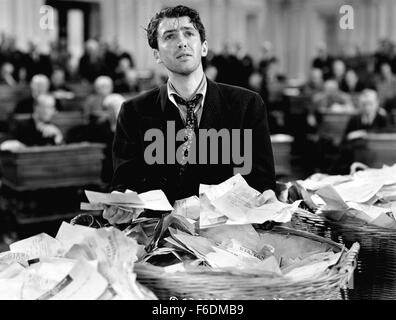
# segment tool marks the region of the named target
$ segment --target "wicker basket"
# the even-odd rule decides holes
[[[350,219],[342,223],[330,220],[322,216],[316,215],[304,210],[298,210],[295,214],[292,221],[293,227],[302,230],[311,232],[347,246],[357,241],[361,246],[354,279],[355,279],[354,290],[347,290],[348,299],[396,299],[396,233],[394,229],[389,229],[368,225],[355,219]]]
[[[359,249],[359,244],[355,243],[349,250],[344,250],[338,263],[320,276],[308,281],[293,281],[277,276],[244,274],[239,272],[215,271],[200,267],[181,272],[167,273],[162,268],[148,264],[135,263],[135,269],[138,281],[152,290],[159,299],[222,299],[230,300],[234,299],[243,300],[303,299],[317,299],[321,300],[336,299],[341,299],[349,279],[354,272],[356,259]],[[330,245],[335,252],[342,250],[343,246],[322,237],[302,231],[278,226],[268,232],[275,232],[279,234],[302,237]]]

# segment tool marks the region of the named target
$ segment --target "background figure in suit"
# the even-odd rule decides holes
[[[335,173],[345,174],[349,173],[350,167],[353,162],[369,163],[370,159],[369,160],[370,155],[366,151],[366,137],[368,132],[378,132],[386,130],[389,128],[389,120],[385,110],[379,107],[379,100],[377,92],[371,89],[364,89],[359,97],[358,104],[358,114],[352,116],[347,125],[342,142],[340,153],[340,159],[335,163],[334,167]]]
[[[104,60],[101,54],[100,49],[99,43],[93,39],[88,39],[85,45],[85,50],[83,56],[80,58],[78,70],[79,70],[79,74],[83,80],[93,83],[99,76],[106,74]]]
[[[39,74],[43,74],[49,78],[52,72],[52,65],[51,60],[49,55],[44,53],[40,52],[38,43],[32,40],[29,44],[29,52],[25,55],[23,65],[26,71],[26,81],[30,81],[34,75]]]
[[[50,84],[48,77],[42,74],[38,74],[33,76],[30,82],[30,94],[28,97],[24,98],[18,102],[15,108],[14,113],[18,114],[22,113],[26,113],[30,114],[33,113],[34,106],[37,102],[37,97],[42,94],[46,94],[49,92]]]
[[[111,78],[107,76],[99,76],[94,83],[94,88],[95,92],[89,96],[87,98],[84,105],[84,117],[87,123],[101,123],[107,121],[107,114],[103,108],[103,102],[106,96],[110,95],[113,91],[113,82]]]
[[[214,129],[218,131],[224,129],[229,132],[233,129],[239,129],[242,137],[244,129],[252,129],[252,141],[233,141],[233,148],[237,142],[239,146],[251,143],[252,151],[247,160],[252,164],[249,172],[244,173],[244,177],[250,186],[261,192],[275,188],[275,180],[274,163],[269,133],[266,108],[258,93],[238,87],[216,83],[206,78],[203,70],[202,59],[208,53],[208,44],[205,37],[205,29],[196,10],[183,6],[163,9],[152,18],[147,28],[148,41],[157,63],[166,67],[169,78],[168,82],[160,87],[144,93],[124,103],[119,114],[113,147],[114,174],[111,189],[121,191],[129,188],[139,193],[155,189],[162,189],[171,203],[175,200],[198,195],[200,184],[218,184],[234,175],[234,168],[238,166],[233,159],[229,162],[223,161],[224,154],[220,143],[216,149],[209,153],[218,156],[218,164],[189,163],[191,153],[189,147],[193,133],[200,129]],[[158,129],[164,136],[163,150],[167,150],[167,138],[173,139],[176,145],[176,152],[172,154],[179,161],[168,161],[166,155],[163,162],[147,163],[146,148],[153,142],[143,139],[149,129]],[[123,223],[128,221],[132,216],[114,207],[108,207],[103,214],[111,223]],[[184,133],[184,141],[175,141],[174,135],[167,135],[167,126],[172,122],[175,126],[175,131]],[[199,135],[196,142],[199,146]]]
[[[102,107],[104,111],[103,112],[107,114],[106,120],[102,122],[89,122],[86,128],[85,141],[103,143],[106,145],[104,152],[105,157],[103,161],[102,174],[102,181],[106,183],[110,183],[113,175],[112,154],[112,147],[116,125],[117,118],[122,104],[125,102],[125,98],[119,94],[114,93],[107,96],[103,101]]]
[[[358,109],[359,113],[351,117],[348,123],[345,133],[344,141],[353,140],[360,137],[364,136],[364,133],[368,131],[380,131],[387,128],[389,124],[388,119],[386,112],[383,108],[380,108],[379,99],[378,95],[376,91],[371,89],[365,89],[359,97],[358,105]]]
[[[10,87],[14,87],[17,83],[13,75],[14,71],[14,67],[12,64],[8,62],[4,62],[3,64],[0,64],[0,85],[5,85]]]
[[[53,118],[57,111],[55,107],[56,103],[55,99],[53,96],[46,94],[42,94],[37,97],[37,102],[34,106],[34,110],[32,114],[22,114],[14,117],[11,132],[11,137],[26,146],[57,145],[63,143],[64,139],[63,135],[60,129],[52,123]]]
[[[125,73],[123,77],[115,81],[115,89],[114,91],[121,94],[126,94],[131,95],[136,94],[140,92],[139,81],[139,75],[136,69],[130,69],[125,71]]]
[[[29,96],[21,99],[17,103],[13,113],[16,114],[32,114],[34,110],[35,105],[38,103],[37,100],[38,97],[43,94],[49,94],[50,85],[50,81],[48,77],[42,74],[37,74],[31,79],[30,84],[30,92]],[[61,106],[59,100],[55,99],[55,107],[57,111],[61,110]]]

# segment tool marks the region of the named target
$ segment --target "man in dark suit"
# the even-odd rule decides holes
[[[142,94],[124,103],[119,114],[113,147],[114,174],[112,184],[112,190],[123,191],[130,189],[139,193],[155,189],[162,189],[171,203],[175,200],[198,194],[200,184],[218,184],[233,176],[236,172],[235,167],[242,165],[235,155],[235,151],[248,151],[250,145],[251,153],[246,161],[252,165],[242,173],[250,186],[261,192],[275,188],[274,163],[268,127],[266,109],[260,96],[254,92],[241,88],[213,82],[205,77],[201,61],[207,54],[208,45],[205,39],[205,30],[198,13],[193,9],[182,6],[163,9],[152,18],[147,29],[148,42],[153,51],[156,62],[165,66],[169,77],[167,84]],[[202,139],[200,132],[206,129],[222,130],[232,136],[232,142],[224,149],[222,143],[212,144],[201,150]],[[108,207],[103,214],[112,223],[127,222],[127,213],[117,212],[116,207]],[[163,135],[163,140],[154,141],[147,138],[159,132]],[[149,151],[156,142],[158,147],[153,153],[157,161],[153,163]],[[195,155],[196,162],[192,161],[194,152],[199,148],[199,156]],[[211,156],[218,157],[215,163],[210,162]],[[232,161],[227,161],[228,153],[232,153]],[[200,160],[206,156],[207,162]],[[175,138],[175,131],[180,138]]]

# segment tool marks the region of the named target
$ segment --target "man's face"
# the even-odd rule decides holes
[[[199,32],[190,21],[190,17],[182,17],[178,18],[164,18],[160,23],[158,27],[158,50],[154,49],[154,55],[156,59],[157,63],[163,63],[164,65],[170,72],[182,75],[188,75],[195,71],[201,64],[201,58],[207,55],[207,42],[205,41],[201,43]]]
[[[377,95],[375,93],[369,92],[370,93],[365,93],[360,96],[359,102],[359,106],[362,113],[366,115],[373,116],[377,111],[379,106],[378,101]]]

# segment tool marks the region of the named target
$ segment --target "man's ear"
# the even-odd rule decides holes
[[[202,43],[201,55],[204,57],[206,57],[208,53],[208,44],[206,40]]]
[[[157,49],[153,49],[153,54],[155,59],[157,63],[157,64],[161,64],[162,62],[161,58],[160,57],[159,51]]]

